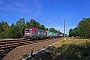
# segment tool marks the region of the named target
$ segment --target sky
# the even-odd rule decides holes
[[[78,24],[83,18],[89,18],[90,16],[90,0],[0,0],[0,22],[3,21],[8,22],[9,25],[13,24],[11,23],[16,23],[16,21],[17,21],[21,18],[25,18],[25,22],[29,22],[32,18],[33,19],[40,23],[41,24],[46,25],[44,26],[48,27],[48,22],[49,24],[49,28],[57,28],[55,29],[62,31],[60,32],[64,32],[64,19],[65,21],[65,27],[66,29],[65,30],[67,34],[69,31],[69,29],[75,28]]]

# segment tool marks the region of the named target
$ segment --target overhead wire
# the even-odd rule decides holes
[[[9,3],[4,0],[5,4],[10,5],[8,6],[15,7],[13,8],[19,11],[20,14],[20,12],[24,13],[22,11],[17,8],[15,8],[17,7]],[[27,16],[25,13],[23,14]],[[17,13],[18,13],[18,12],[17,11]]]
[[[8,13],[7,14],[15,17],[20,18],[20,17],[10,13],[5,11],[1,9],[0,10],[1,11],[4,13]]]
[[[60,12],[61,10],[62,17],[64,20],[63,19],[64,23],[64,28],[67,29],[66,27],[65,20],[63,16],[62,11],[60,8],[60,4],[58,0],[57,1],[59,6]],[[67,30],[66,29],[66,31],[67,31]]]
[[[28,6],[24,5],[26,8],[30,9]],[[45,20],[46,20],[46,19],[39,15],[39,16]],[[23,4],[20,0],[18,0],[19,2]],[[37,12],[33,11],[31,12],[35,13]],[[41,20],[42,22],[46,23],[46,22]],[[39,17],[38,19],[40,19]],[[47,23],[47,24],[48,24],[49,23]]]
[[[7,5],[15,7],[17,10],[23,13],[29,16],[30,15],[34,17],[34,16],[28,13],[29,14],[26,14],[27,13],[23,10],[20,10],[22,9],[18,7],[9,2],[5,0],[3,1],[6,2]],[[60,19],[57,13],[57,11],[56,11],[54,6],[52,2],[51,0],[51,2],[57,15],[59,19]],[[15,15],[8,13],[10,15],[15,16]],[[6,11],[6,13],[7,13],[7,12]],[[60,20],[60,21],[61,21],[62,20]]]
[[[19,18],[22,18],[16,15],[3,10],[4,9],[0,8],[0,11],[9,15]],[[4,5],[0,5],[0,6],[5,7]],[[6,9],[9,10],[9,8]]]
[[[29,17],[31,16],[34,17],[34,16],[28,13],[27,14],[24,10],[20,10],[22,9],[9,2],[5,0],[4,1],[7,5],[15,7],[17,11],[18,10],[20,12],[21,12]]]
[[[62,15],[61,14],[62,18],[64,18],[62,12],[62,10],[61,10],[59,1],[57,0],[59,7],[60,10]]]
[[[30,15],[34,17],[34,16],[28,13],[28,14],[23,10],[20,10],[22,9],[13,4],[5,0],[3,0],[5,4],[15,8],[17,10],[27,16],[27,14],[29,16]],[[0,10],[0,11],[12,16],[19,18],[21,18],[11,13],[5,11],[1,9]],[[26,7],[27,7],[27,6],[26,5]],[[29,7],[29,9],[30,9],[30,8]],[[33,12],[34,12],[34,11],[33,10]],[[37,19],[38,19],[38,18],[37,17]],[[45,21],[44,22],[45,24]],[[47,24],[47,23],[46,22],[46,24]]]
[[[6,4],[10,5],[14,7],[20,12],[24,13],[24,14],[29,16],[30,14],[33,18],[34,16],[32,14],[28,13],[27,14],[24,10],[20,10],[22,9],[9,2],[5,0],[3,1],[7,3]],[[40,19],[36,17],[35,17],[35,18]],[[45,24],[45,21],[44,22]]]
[[[63,25],[63,22],[61,21],[59,16],[56,10],[52,1],[53,0],[50,0],[53,7],[57,16]]]

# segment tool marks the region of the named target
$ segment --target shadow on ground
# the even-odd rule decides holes
[[[58,48],[53,47],[55,46],[50,47],[46,50],[36,55],[32,58],[27,59],[30,60],[90,60],[90,41],[89,43],[83,44],[81,46],[74,44],[69,44],[71,45],[64,44],[60,47]]]

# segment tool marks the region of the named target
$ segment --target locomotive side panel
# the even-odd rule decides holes
[[[24,33],[25,38],[34,39],[40,39],[48,37],[46,35],[46,31],[40,29],[34,28],[26,28],[25,32]]]

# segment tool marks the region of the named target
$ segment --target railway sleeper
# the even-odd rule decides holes
[[[1,53],[0,54],[0,58],[2,59],[10,50],[6,50]]]

